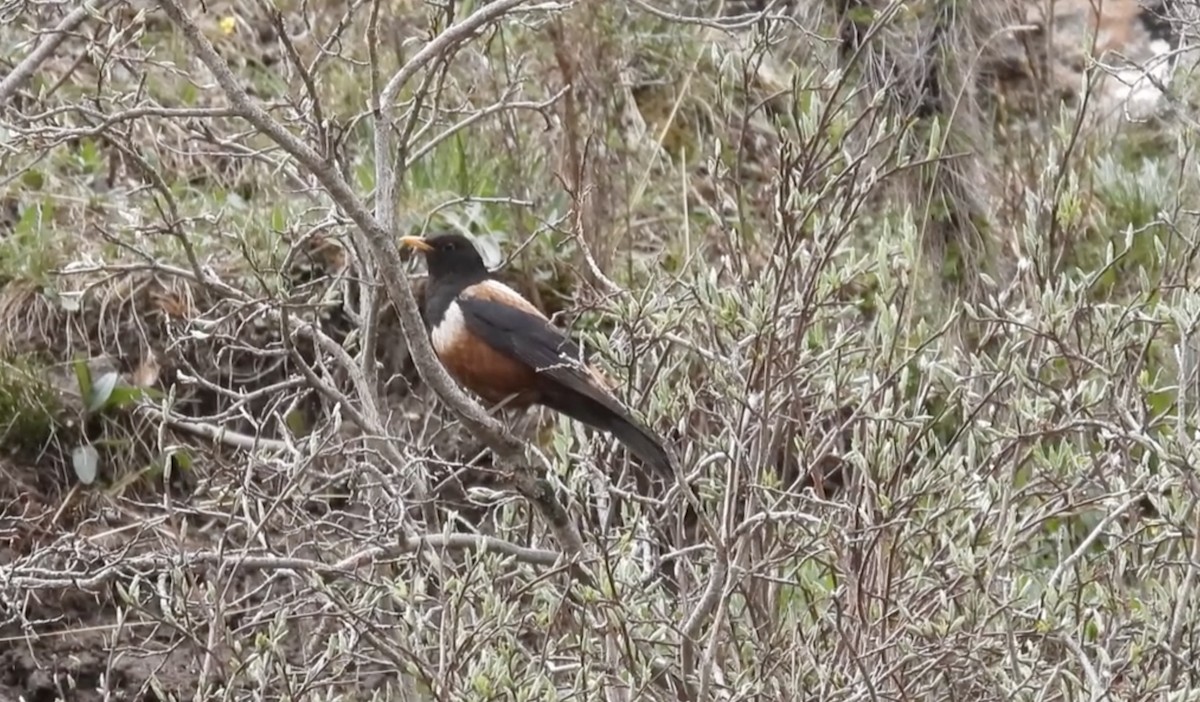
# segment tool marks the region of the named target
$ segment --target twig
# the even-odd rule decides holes
[[[1129,491],[1132,495],[1119,505],[1096,524],[1088,535],[1068,557],[1059,563],[1046,585],[1045,592],[1050,593],[1056,591],[1059,583],[1065,573],[1074,567],[1075,563],[1087,553],[1097,539],[1104,535],[1109,526],[1130,508],[1138,503],[1141,499],[1141,484],[1144,480],[1140,479],[1130,486]]]
[[[223,551],[208,550],[177,554],[160,553],[134,557],[108,565],[94,572],[55,570],[27,565],[19,562],[0,567],[0,582],[21,589],[68,588],[90,590],[136,571],[153,571],[214,565],[220,565],[240,571],[270,571],[275,570],[316,573],[321,575],[349,578],[358,568],[384,560],[426,549],[465,551],[470,550],[500,554],[528,564],[546,567],[561,565],[564,561],[564,553],[525,547],[494,537],[462,533],[456,534],[433,534],[410,537],[397,545],[368,548],[331,563],[296,557],[239,551]]]
[[[461,22],[446,29],[412,57],[388,82],[380,94],[380,102],[383,110],[388,111],[396,96],[420,69],[436,58],[446,56],[458,45],[474,37],[480,29],[498,19],[529,0],[500,0],[484,6]]]
[[[1073,636],[1064,635],[1059,638],[1076,657],[1084,674],[1090,694],[1089,699],[1095,702],[1107,698],[1108,688],[1102,682],[1094,666]]]
[[[150,406],[142,408],[155,418],[161,420],[174,429],[188,433],[233,447],[249,451],[265,450],[272,451],[291,452],[287,442],[239,433],[214,424],[183,421],[164,412],[159,408]]]

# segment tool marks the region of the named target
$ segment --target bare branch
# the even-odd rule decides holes
[[[41,65],[45,62],[83,21],[107,7],[114,0],[93,0],[70,12],[52,29],[44,35],[36,47],[17,64],[12,71],[0,81],[0,108],[4,107],[14,92],[33,76]]]
[[[551,523],[568,553],[583,553],[582,541],[559,510],[547,505],[547,500],[554,501],[548,486],[521,467],[525,453],[523,446],[507,434],[499,424],[452,382],[434,355],[394,240],[394,234],[368,211],[330,161],[324,160],[313,148],[296,138],[250,98],[208,40],[175,0],[162,0],[161,5],[175,24],[179,26],[201,60],[212,73],[239,114],[282,147],[314,175],[341,209],[364,233],[380,265],[379,273],[399,313],[404,333],[419,374],[464,421],[512,470],[523,493],[543,509],[551,509]],[[441,36],[451,38],[437,41],[439,51],[466,40],[480,28],[521,2],[517,0],[507,0],[486,6]],[[425,49],[391,80],[384,92],[385,99],[400,88],[413,73],[438,53]],[[381,182],[376,199],[388,201],[392,198],[391,190]],[[387,131],[386,123],[377,132],[381,134]]]

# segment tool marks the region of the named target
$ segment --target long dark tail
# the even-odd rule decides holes
[[[660,439],[648,429],[630,418],[612,415],[609,420],[607,429],[632,452],[669,480],[673,479],[674,474],[669,457],[664,448]]]
[[[675,478],[670,459],[659,437],[628,415],[615,400],[601,396],[596,390],[586,396],[576,392],[564,391],[560,389],[547,389],[543,392],[542,403],[574,419],[611,434],[643,461],[670,481]]]

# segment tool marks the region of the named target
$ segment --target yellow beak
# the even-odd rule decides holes
[[[418,250],[422,252],[428,252],[433,250],[433,247],[428,244],[422,237],[406,236],[400,239],[400,243],[404,245]]]

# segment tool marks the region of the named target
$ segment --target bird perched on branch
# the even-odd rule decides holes
[[[609,390],[605,378],[582,360],[579,346],[557,328],[529,301],[490,274],[477,250],[466,237],[451,233],[424,238],[403,236],[401,243],[424,254],[429,272],[425,293],[425,321],[435,353],[457,382],[488,402],[521,409],[538,403],[612,435],[650,466],[670,478],[674,474],[661,440],[649,429],[634,419]]]

